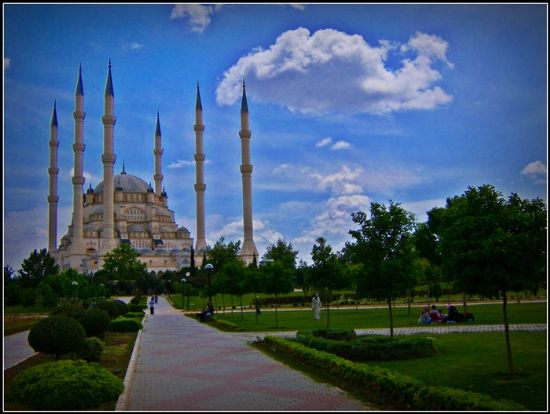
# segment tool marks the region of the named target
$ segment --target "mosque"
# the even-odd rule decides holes
[[[194,246],[189,230],[175,222],[174,213],[168,206],[168,197],[163,185],[161,132],[158,112],[154,137],[154,188],[143,179],[127,173],[124,164],[120,173],[114,176],[114,130],[116,119],[114,111],[114,94],[110,60],[109,61],[104,100],[104,114],[102,118],[104,129],[104,151],[101,157],[103,168],[103,180],[94,188],[90,185],[84,194],[83,157],[85,146],[83,141],[84,119],[84,93],[81,66],[79,70],[76,91],[74,116],[74,143],[73,206],[72,221],[57,247],[57,177],[59,170],[57,163],[57,152],[59,147],[57,115],[55,101],[52,115],[50,135],[49,192],[48,198],[49,214],[48,250],[62,270],[71,268],[83,273],[93,273],[102,268],[106,254],[122,244],[128,244],[139,253],[138,259],[147,265],[147,271],[156,273],[190,267],[193,256],[197,267],[201,267],[204,250],[208,247],[205,237],[204,195],[206,188],[204,180],[204,169],[203,134],[205,127],[202,121],[202,107],[199,88],[197,83],[195,114],[195,150],[196,182],[194,186],[196,197],[196,241]],[[252,166],[250,156],[250,143],[249,116],[244,80],[243,83],[240,136],[242,157],[241,171],[243,190],[243,213],[244,235],[240,258],[246,263],[251,263],[258,254],[253,238],[251,187]]]

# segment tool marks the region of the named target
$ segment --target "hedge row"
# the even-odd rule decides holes
[[[402,410],[481,411],[526,411],[526,407],[509,400],[496,400],[486,395],[447,387],[435,386],[429,386],[422,382],[411,377],[396,373],[382,368],[356,364],[348,360],[329,353],[309,348],[302,344],[277,337],[266,336],[263,341],[274,352],[288,355],[310,367],[319,369],[331,377],[338,378],[347,383],[355,389],[359,389],[372,403],[393,409]]]
[[[228,321],[224,320],[219,320],[214,318],[209,321],[208,320],[208,324],[213,326],[223,331],[231,332],[242,331],[242,328],[238,325]]]
[[[311,348],[328,352],[353,361],[386,360],[396,360],[431,356],[437,353],[434,341],[428,338],[401,338],[393,340],[387,337],[377,336],[357,337],[353,339],[343,333],[337,333],[337,338],[345,338],[343,339],[331,339],[317,335],[302,331],[297,333],[296,337],[297,341]]]

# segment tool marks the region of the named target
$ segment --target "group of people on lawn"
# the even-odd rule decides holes
[[[423,310],[418,321],[419,324],[443,323],[470,322],[474,320],[473,314],[469,312],[459,313],[455,306],[451,305],[447,305],[447,314],[443,313],[437,309],[435,305],[431,305],[431,310],[427,305]]]

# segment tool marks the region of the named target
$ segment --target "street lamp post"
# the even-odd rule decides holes
[[[189,299],[190,289],[189,285],[190,279],[190,272],[186,272],[186,281],[187,299],[187,310],[189,310]]]
[[[205,269],[207,270],[208,276],[208,291],[209,303],[212,304],[211,293],[211,276],[213,268],[213,265],[209,263],[205,265]]]
[[[74,280],[72,281],[73,291],[73,303],[76,303],[76,291],[78,283],[76,280]]]
[[[184,286],[183,284],[187,282],[186,278],[184,276],[181,280],[182,284],[182,290],[181,294],[182,298],[182,309],[185,305],[184,288]]]

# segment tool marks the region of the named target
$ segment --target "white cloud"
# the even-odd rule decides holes
[[[241,58],[226,71],[216,91],[217,103],[223,105],[230,105],[240,99],[242,78],[246,79],[249,86],[249,94],[259,101],[272,102],[286,106],[291,111],[322,114],[327,112],[376,113],[380,114],[413,109],[431,109],[448,103],[453,99],[440,87],[434,84],[442,79],[441,73],[432,67],[439,60],[451,66],[446,57],[447,43],[439,37],[417,32],[403,48],[398,48],[395,43],[383,40],[376,46],[370,46],[361,35],[352,35],[332,29],[323,29],[313,33],[302,27],[282,33],[268,49],[257,48]],[[386,67],[385,62],[390,52],[402,54],[402,67],[395,70]],[[405,58],[404,53],[415,55],[415,59]]]
[[[189,167],[194,167],[195,165],[195,161],[191,160],[178,160],[171,163],[166,168],[175,169]],[[204,164],[211,164],[212,160],[208,159],[204,161]]]
[[[133,50],[141,49],[143,46],[144,45],[137,42],[130,42],[132,43],[128,43],[124,44],[124,48],[128,49]]]
[[[547,169],[546,165],[542,161],[537,160],[528,164],[521,172],[522,175],[525,175],[534,181],[535,184],[546,184]]]
[[[349,149],[351,148],[351,144],[348,142],[340,140],[341,141],[337,141],[334,145],[331,146],[331,150],[344,150]]]
[[[93,187],[103,180],[103,178],[94,176],[93,174],[86,171],[83,171],[83,175],[85,179],[85,184],[86,188],[91,184]],[[74,167],[71,167],[71,168],[68,174],[69,177],[72,178],[74,174]]]
[[[170,18],[172,19],[183,18],[188,18],[191,31],[201,33],[207,28],[211,21],[211,16],[221,9],[222,5],[208,6],[197,4],[176,4],[172,10]]]
[[[332,143],[332,139],[331,137],[327,137],[317,142],[315,145],[316,148],[320,148],[328,145]]]
[[[8,70],[10,68],[11,64],[11,59],[5,57],[4,60],[4,71]]]
[[[547,174],[547,167],[540,161],[536,161],[529,163],[521,172],[521,174],[526,175],[543,175]]]

